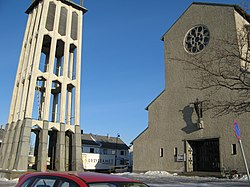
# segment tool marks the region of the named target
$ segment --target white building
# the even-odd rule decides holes
[[[104,136],[89,134],[82,134],[82,154],[83,164],[84,170],[107,171],[112,171],[115,169],[123,169],[128,167],[129,165],[129,147],[119,138],[119,134],[117,137]]]

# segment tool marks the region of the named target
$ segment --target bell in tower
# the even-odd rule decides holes
[[[82,22],[83,14],[87,11],[83,6],[83,0],[78,3],[67,0],[34,0],[26,12],[28,15],[28,19],[23,41],[13,92],[8,120],[5,129],[6,133],[3,142],[0,153],[0,169],[5,170],[22,170],[26,171],[32,157],[33,159],[32,168],[38,171],[55,170],[59,171],[82,170],[80,115],[80,88],[81,66],[82,28]]]

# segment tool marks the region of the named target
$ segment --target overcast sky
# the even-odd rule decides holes
[[[192,0],[85,0],[84,5],[88,10],[84,17],[82,59],[81,100],[81,127],[85,133],[91,133],[101,135],[108,135],[115,136],[119,133],[122,139],[128,144],[148,126],[148,114],[145,108],[154,98],[158,96],[165,86],[164,75],[164,48],[163,43],[160,39],[161,37],[191,4]],[[0,124],[6,124],[8,117],[13,88],[24,32],[26,26],[27,16],[24,12],[31,4],[32,0],[0,0],[0,34],[1,38],[0,49],[1,68],[0,69],[0,101],[1,105],[0,114]],[[213,2],[220,3],[239,4],[241,0],[221,0],[213,1],[207,0],[199,2]]]

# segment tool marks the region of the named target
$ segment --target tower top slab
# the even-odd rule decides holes
[[[74,8],[79,10],[83,12],[83,14],[87,12],[87,10],[84,6],[83,8],[83,0],[80,0],[80,3],[79,4],[75,2],[72,0],[58,0],[61,1],[63,3],[73,7]],[[34,8],[35,7],[37,6],[40,1],[45,1],[43,0],[33,0],[31,5],[30,6],[25,12],[25,13],[29,14]]]

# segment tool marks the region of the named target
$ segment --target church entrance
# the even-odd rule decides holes
[[[216,172],[220,171],[220,167],[219,146],[219,141],[218,137],[213,139],[192,140],[187,140],[186,143],[186,152],[187,158],[186,169],[188,172],[195,171],[199,171]]]

